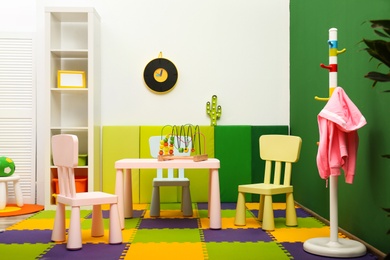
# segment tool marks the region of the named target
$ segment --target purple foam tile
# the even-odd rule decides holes
[[[301,208],[298,208],[296,209],[297,217],[305,218],[306,217],[312,217],[312,215],[311,215],[307,212]]]
[[[143,216],[145,210],[133,210],[133,218],[139,218]]]
[[[105,260],[120,259],[124,249],[126,248],[127,244],[123,243],[118,245],[100,244],[83,244],[82,249],[74,251],[66,250],[66,244],[58,244],[54,246],[40,258],[41,260],[75,259],[94,259]]]
[[[182,219],[167,219],[158,218],[154,219],[142,219],[142,220],[139,226],[139,229],[146,229],[167,228],[192,228],[197,229],[198,227],[198,220],[196,219],[190,219],[186,218]]]
[[[133,210],[133,218],[138,218],[142,216],[144,211],[145,210]],[[103,210],[102,213],[104,219],[109,219],[109,210]],[[86,216],[85,215],[85,219],[91,219],[92,217],[92,212]]]
[[[277,218],[285,218],[286,215],[285,212],[286,214],[285,210],[274,210],[274,217]]]
[[[313,254],[306,252],[303,248],[303,243],[299,242],[295,242],[297,243],[281,243],[284,248],[290,253],[290,255],[294,257],[294,259],[307,260],[324,260],[337,259],[341,259],[339,258],[322,256]],[[349,258],[347,259],[364,260],[373,260],[378,259],[377,257],[369,253],[365,255],[360,257],[355,257]]]
[[[211,230],[209,229],[203,230],[204,238],[204,242],[255,242],[260,241],[269,242],[274,240],[263,230],[259,229],[247,228],[249,229],[233,229]]]
[[[197,203],[197,206],[199,210],[207,210],[208,208],[208,203]]]
[[[296,211],[297,217],[305,218],[306,217],[311,217],[311,215],[307,213],[307,212],[300,208],[297,208]],[[285,218],[285,210],[274,210],[274,218]],[[251,211],[254,216],[258,216],[258,210],[251,210]]]
[[[223,210],[234,209],[235,211],[236,207],[236,203],[221,203],[221,209]],[[208,208],[208,203],[197,203],[198,205],[198,209],[201,210],[207,210]]]
[[[222,203],[221,205],[221,209],[224,210],[224,209],[229,210],[229,209],[234,210],[236,209],[236,203]]]
[[[10,244],[14,243],[18,244],[29,243],[50,243],[51,241],[52,230],[7,230],[1,233],[0,234],[0,243],[5,244]]]

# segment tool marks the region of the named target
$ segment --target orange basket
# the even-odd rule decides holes
[[[87,192],[87,188],[88,180],[89,179],[85,178],[76,177],[75,180],[76,192],[78,193],[83,192]],[[53,178],[52,180],[54,189],[53,192],[55,194],[59,194],[59,183],[57,178]]]

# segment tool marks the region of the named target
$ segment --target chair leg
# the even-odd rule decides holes
[[[183,216],[184,216],[188,217],[193,215],[192,204],[190,192],[189,186],[182,186],[182,206]]]
[[[294,202],[293,193],[287,193],[286,196],[286,226],[296,226],[298,225],[296,211]]]
[[[152,198],[150,208],[150,216],[153,217],[159,217],[160,215],[160,193],[159,186],[153,186],[152,194]]]
[[[121,244],[122,242],[122,236],[120,220],[119,215],[118,206],[116,203],[110,205],[110,216],[109,239],[109,243],[112,244]]]
[[[5,209],[6,205],[7,197],[7,190],[6,192],[7,186],[7,182],[5,181],[1,181],[0,184],[0,210],[1,210]]]
[[[78,250],[82,248],[82,236],[81,232],[80,213],[80,207],[73,206],[71,209],[70,224],[68,234],[67,250]]]
[[[274,216],[272,204],[272,196],[270,195],[265,195],[264,198],[264,211],[263,216],[262,229],[265,230],[273,230],[275,229],[274,222]]]
[[[245,194],[239,191],[238,196],[236,209],[235,222],[234,224],[238,226],[245,226],[246,224],[246,215],[245,198]]]
[[[61,203],[57,203],[57,206],[55,216],[53,229],[52,233],[51,240],[57,242],[61,242],[66,240],[65,227],[65,205]]]
[[[104,228],[102,212],[101,205],[93,205],[92,215],[92,219],[91,236],[94,237],[99,237],[104,236]]]
[[[15,181],[14,182],[14,190],[16,201],[17,206],[22,207],[24,205],[23,200],[23,195],[22,193],[19,179]]]
[[[260,195],[259,208],[258,215],[258,219],[259,221],[263,221],[264,209],[264,195]]]

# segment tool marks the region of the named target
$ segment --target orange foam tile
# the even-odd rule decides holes
[[[248,218],[245,226],[238,226],[234,225],[234,218],[222,218],[221,223],[222,229],[240,229],[253,228],[257,228],[261,227],[261,225],[256,219],[252,218]],[[202,218],[200,219],[201,225],[201,229],[209,229],[210,227],[210,222],[208,218]]]
[[[304,242],[309,239],[319,237],[329,237],[330,235],[330,230],[329,226],[325,226],[321,228],[284,228],[276,229],[273,231],[268,232],[279,242]],[[339,236],[342,237],[341,233]]]
[[[184,259],[189,260],[194,259],[205,259],[204,251],[202,243],[178,243],[132,243],[129,248],[124,258],[125,260],[142,259],[175,260],[180,260]]]

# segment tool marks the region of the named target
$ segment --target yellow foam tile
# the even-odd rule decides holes
[[[205,259],[204,251],[202,243],[178,243],[132,243],[129,248],[124,258],[125,260],[142,259],[147,259],[170,260],[180,260],[184,259],[189,260]]]
[[[258,210],[259,208],[259,203],[247,203],[245,204],[248,210]]]
[[[319,237],[329,237],[330,235],[330,230],[329,226],[325,226],[321,228],[284,228],[276,229],[273,231],[268,232],[279,242],[304,242],[309,239]],[[339,237],[341,238],[346,237],[340,233],[339,232]]]
[[[248,218],[245,226],[238,226],[234,225],[234,218],[222,218],[221,225],[223,230],[224,229],[240,229],[255,228],[259,228],[262,226],[261,225],[256,219],[252,218]],[[210,227],[210,222],[208,218],[202,218],[200,219],[201,225],[201,229],[209,229]]]
[[[133,204],[133,210],[144,210],[148,209],[149,205],[150,204],[140,204],[136,203],[138,204]]]
[[[199,216],[199,214],[197,210],[193,210],[193,215],[189,217],[184,217],[181,211],[179,210],[160,210],[160,216],[157,218],[198,218]],[[157,217],[151,217],[150,214],[150,210],[148,210],[145,212],[144,219],[153,219]]]
[[[16,224],[11,226],[6,229],[8,230],[45,230],[49,229],[49,230],[53,229],[54,225],[54,218],[50,219],[30,219],[16,223]],[[69,219],[66,219],[66,226],[69,226]]]
[[[276,202],[278,203],[273,203],[273,209],[276,210],[285,210],[286,208],[286,203],[280,202]],[[257,202],[253,202],[251,203],[247,203],[245,204],[248,210],[258,210],[259,208],[259,203]],[[297,206],[295,206],[295,208],[300,208]]]

